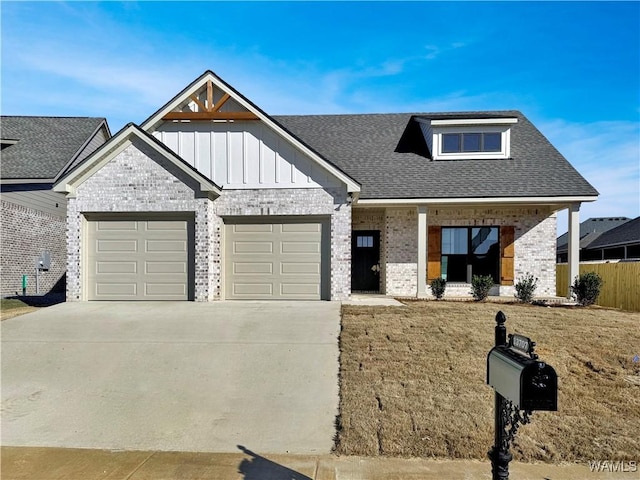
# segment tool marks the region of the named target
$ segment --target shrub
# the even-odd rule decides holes
[[[441,277],[439,277],[431,281],[430,288],[432,293],[439,301],[443,297],[445,292],[446,286],[446,280]]]
[[[596,272],[588,272],[576,277],[571,288],[572,295],[581,306],[588,306],[594,304],[600,293],[601,287],[603,282],[601,277]]]
[[[515,285],[515,289],[516,291],[515,296],[520,302],[527,303],[531,303],[538,283],[538,278],[535,278],[532,274],[528,273],[523,278],[519,279]]]
[[[477,275],[473,275],[471,284],[472,288],[471,292],[473,297],[476,301],[482,301],[486,299],[488,295],[491,288],[493,287],[494,283],[492,276],[490,275],[481,276]]]

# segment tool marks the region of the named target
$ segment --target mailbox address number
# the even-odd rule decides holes
[[[528,337],[516,334],[509,334],[509,348],[516,350],[521,353],[525,355],[530,355],[534,351],[535,343]]]

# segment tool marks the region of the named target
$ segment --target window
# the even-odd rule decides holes
[[[373,248],[373,236],[364,236],[358,235],[357,237],[356,244],[358,248]]]
[[[441,237],[441,276],[449,282],[461,282],[470,283],[473,275],[491,275],[495,283],[499,283],[499,263],[500,259],[499,238],[499,227],[443,227]]]
[[[471,132],[467,133],[448,133],[442,134],[442,153],[475,152],[500,152],[502,148],[501,133],[497,132],[486,132],[480,133]]]

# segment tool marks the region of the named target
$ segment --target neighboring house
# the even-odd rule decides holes
[[[1,150],[0,155],[1,216],[1,296],[22,295],[22,276],[27,275],[27,295],[36,294],[36,263],[42,258],[47,263],[47,253],[50,264],[37,272],[38,294],[44,294],[53,291],[64,291],[64,275],[67,267],[66,248],[66,197],[52,190],[53,183],[93,152],[111,136],[105,118],[9,116],[1,116],[0,121]]]
[[[491,274],[496,282],[494,294],[513,295],[516,280],[528,272],[540,278],[537,295],[554,295],[556,211],[569,208],[569,227],[577,234],[580,202],[595,201],[598,193],[519,111],[493,112],[284,116],[269,115],[208,70],[139,126],[129,123],[103,146],[56,183],[54,190],[68,194],[68,244],[67,301],[146,299],[210,301],[224,299],[347,299],[354,290],[401,296],[428,296],[427,281],[444,275],[449,282],[447,294],[467,295],[472,274]],[[577,247],[571,263],[577,272]]]
[[[589,218],[580,224],[579,252],[580,261],[600,260],[600,252],[596,253],[597,258],[592,258],[592,253],[588,247],[599,238],[603,233],[629,221],[630,219],[626,217],[597,217],[595,218]],[[557,238],[556,249],[557,263],[565,263],[568,261],[568,251],[569,233],[567,232]]]
[[[604,233],[588,246],[589,256],[594,260],[640,260],[640,216]]]

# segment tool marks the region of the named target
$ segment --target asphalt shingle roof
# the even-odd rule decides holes
[[[362,185],[360,199],[404,198],[433,198],[593,196],[599,194],[528,120],[520,111],[494,111],[488,112],[374,114],[279,116],[271,117],[290,132]],[[437,119],[501,117],[517,117],[519,122],[511,126],[511,159],[494,159],[431,161],[426,144],[414,117]]]
[[[616,245],[636,243],[640,243],[640,216],[604,233],[595,241],[588,248],[599,248]]]
[[[0,121],[0,135],[2,139],[18,140],[15,144],[4,148],[1,153],[0,178],[5,179],[50,179],[55,177],[60,171],[74,156],[105,119],[92,117],[42,117],[20,116],[1,116]]]

